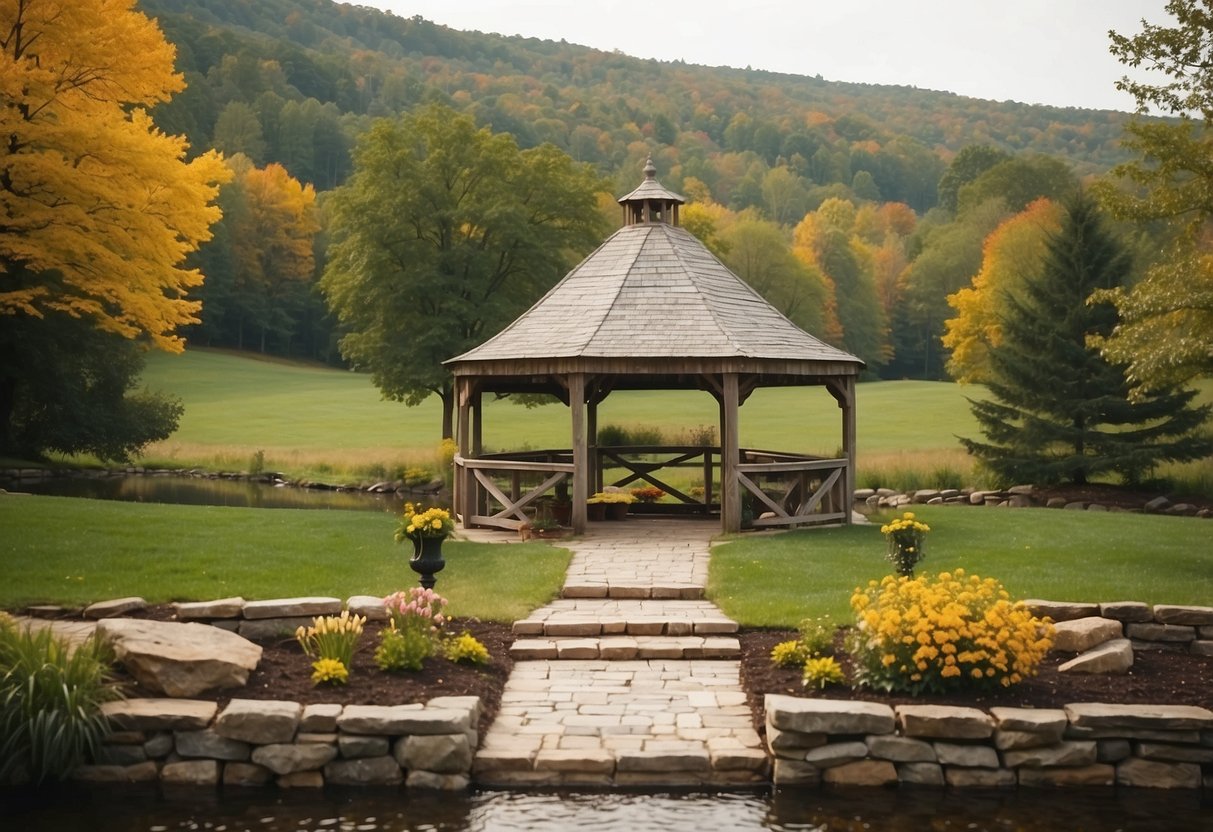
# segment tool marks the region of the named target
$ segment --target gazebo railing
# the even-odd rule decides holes
[[[568,489],[574,470],[571,451],[538,451],[486,455],[473,459],[457,455],[454,460],[456,477],[455,512],[465,526],[517,529],[531,521],[526,509],[537,510],[540,499],[549,493]]]
[[[753,518],[750,522],[755,528],[834,524],[847,522],[851,502],[846,487],[847,459],[827,459],[773,451],[741,450],[741,463],[736,467],[744,501],[749,503]]]
[[[455,509],[464,525],[516,529],[547,510],[545,504],[568,506],[574,468],[571,450],[543,450],[488,454],[475,459],[456,456]],[[737,476],[744,506],[744,524],[758,529],[846,523],[851,502],[846,491],[846,459],[829,459],[793,453],[741,448]],[[593,491],[608,485],[621,488],[647,483],[660,489],[675,501],[634,507],[647,514],[711,513],[719,510],[720,448],[711,446],[606,446],[594,448]],[[702,477],[703,496],[687,492],[695,489],[673,485],[669,472],[691,469]]]

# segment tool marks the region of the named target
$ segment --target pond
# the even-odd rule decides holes
[[[182,476],[132,475],[106,476],[60,476],[40,478],[0,479],[0,490],[56,496],[154,503],[264,508],[364,510],[398,513],[406,500],[432,500],[431,495],[376,494],[363,491],[345,491],[305,488],[249,480]]]
[[[922,832],[926,830],[974,830],[978,832],[1132,832],[1208,829],[1213,815],[1213,800],[1194,792],[1087,790],[1030,790],[987,792],[944,790],[793,790],[729,793],[488,791],[450,794],[376,790],[228,790],[220,794],[208,790],[164,791],[128,787],[0,794],[5,828],[60,832],[168,832],[204,830],[219,832],[561,832],[578,828],[622,832],[653,829],[668,832],[706,832],[710,830],[766,830]]]

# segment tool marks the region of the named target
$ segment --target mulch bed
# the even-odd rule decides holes
[[[1056,667],[1071,656],[1052,653],[1036,676],[1006,690],[945,695],[895,696],[837,685],[821,690],[803,688],[799,670],[776,667],[768,659],[773,645],[797,637],[796,631],[755,629],[741,632],[741,676],[758,731],[764,733],[763,700],[766,693],[903,704],[941,704],[982,708],[1003,707],[1057,708],[1072,702],[1140,703],[1166,705],[1195,705],[1213,710],[1213,658],[1168,652],[1137,651],[1134,666],[1126,675],[1104,676],[1059,673]],[[507,651],[513,640],[510,625],[459,618],[450,624],[451,632],[468,631],[488,647],[492,660],[489,665],[455,664],[443,658],[430,658],[420,672],[384,673],[373,664],[373,652],[378,643],[379,624],[368,624],[356,654],[348,685],[312,685],[310,661],[292,638],[262,642],[263,658],[245,688],[198,697],[224,704],[233,698],[268,699],[315,703],[391,705],[424,702],[437,696],[475,695],[483,702],[479,731],[486,732],[499,708],[503,687],[513,665]],[[127,677],[128,697],[150,695]],[[849,659],[841,653],[840,661],[846,669]]]

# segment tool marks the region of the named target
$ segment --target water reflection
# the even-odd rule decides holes
[[[67,793],[0,794],[5,829],[40,829],[46,832],[170,832],[204,830],[219,832],[563,832],[580,828],[604,832],[746,830],[817,832],[952,832],[956,829],[977,832],[1155,832],[1207,829],[1213,817],[1213,800],[1194,792],[1087,790],[1032,790],[985,792],[946,790],[785,790],[777,793],[485,792],[466,794],[425,793],[388,790],[261,791],[229,790],[225,792],[74,789]]]
[[[0,480],[0,488],[10,491],[56,496],[154,503],[264,508],[363,510],[399,512],[406,499],[405,495],[310,489],[231,479],[215,479],[178,476],[135,476],[89,477],[59,477],[40,479]],[[414,495],[407,498],[416,501],[420,496]]]

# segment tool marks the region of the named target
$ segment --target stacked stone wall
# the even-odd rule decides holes
[[[97,751],[93,763],[77,769],[76,779],[94,782],[159,782],[163,784],[230,787],[276,785],[287,788],[333,785],[370,785],[455,790],[468,788],[477,739],[480,705],[478,697],[437,697],[424,705],[364,706],[233,699],[222,711],[214,702],[180,699],[135,699],[106,704],[102,710],[115,730]]]
[[[879,786],[902,784],[960,787],[1015,787],[1110,786],[1213,789],[1213,711],[1198,707],[1075,703],[1060,709],[995,708],[988,712],[974,708],[921,705],[890,706],[874,703],[767,695],[765,704],[768,747],[774,757],[773,778],[776,786],[860,785]]]

